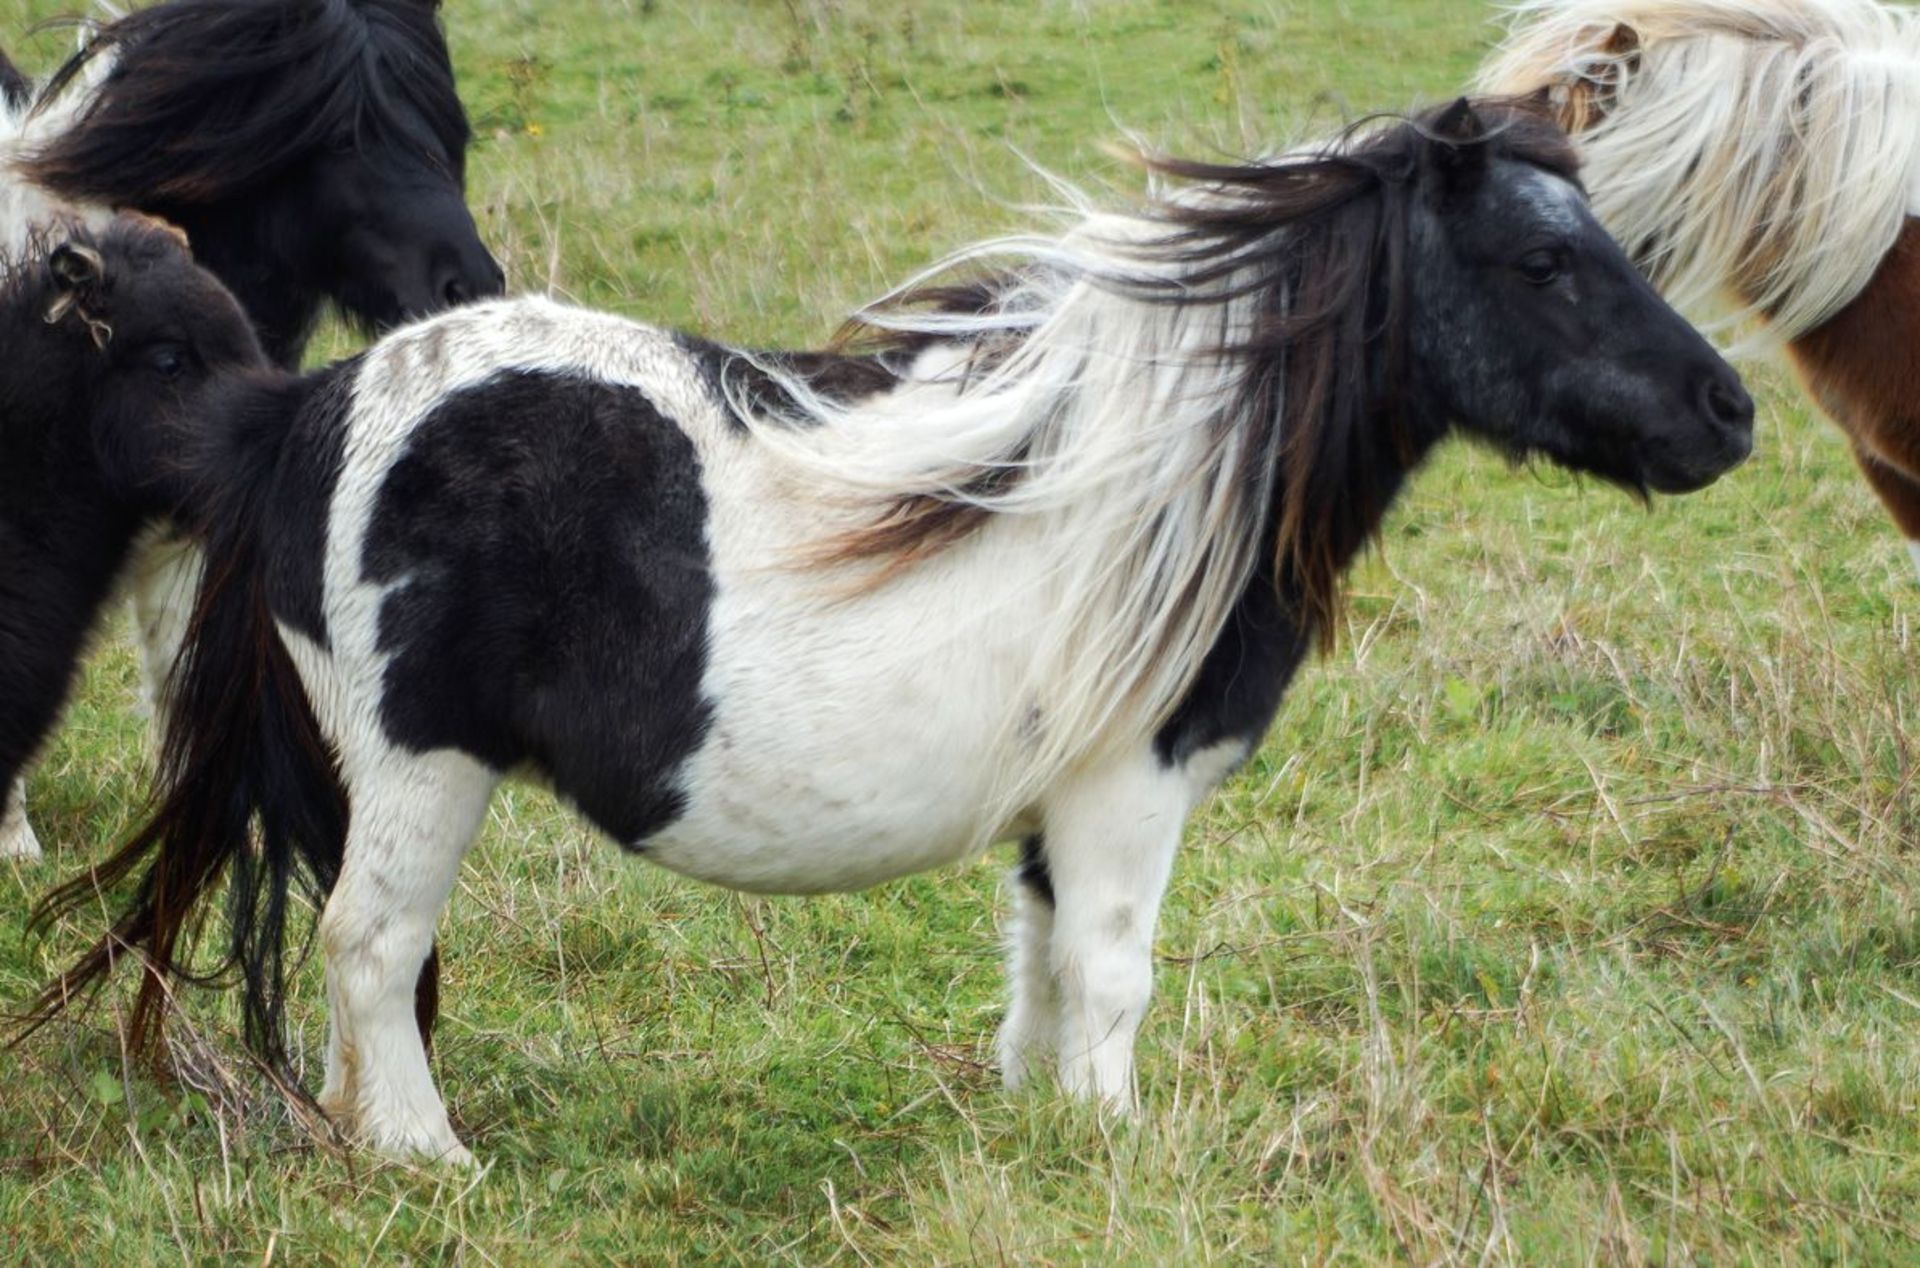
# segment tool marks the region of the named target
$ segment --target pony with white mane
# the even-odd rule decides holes
[[[187,233],[200,260],[239,298],[275,361],[293,368],[327,303],[369,332],[503,290],[504,275],[480,241],[464,198],[464,164],[469,132],[432,0],[167,0],[86,29],[82,47],[38,89],[0,55],[0,254],[17,255],[35,233],[77,223],[101,230],[118,209],[135,209],[167,219]],[[150,699],[155,701],[179,643],[198,565],[188,548],[157,531],[127,567]],[[38,858],[40,847],[26,817],[21,774],[54,723],[27,700],[0,691],[0,858]],[[21,603],[0,606],[0,641],[16,640],[39,656],[65,657],[65,630],[44,646],[45,615]],[[0,555],[31,549],[0,514]],[[102,561],[74,559],[76,573],[92,576]]]
[[[1577,136],[1596,213],[1677,307],[1728,327],[1758,321],[1743,350],[1784,346],[1814,398],[1850,437],[1859,466],[1902,531],[1920,570],[1920,175],[1920,9],[1860,0],[1527,0],[1517,5],[1511,35],[1479,76],[1487,92],[1548,95],[1559,122]]]
[[[1335,636],[1340,577],[1429,450],[1455,430],[1518,457],[1534,454],[1645,493],[1701,488],[1747,456],[1753,409],[1731,368],[1648,285],[1587,211],[1564,134],[1515,106],[1461,102],[1416,121],[1380,122],[1293,158],[1238,166],[1158,162],[1188,190],[1126,213],[1085,210],[1061,234],[988,244],[864,318],[828,353],[749,352],[534,298],[469,307],[395,333],[358,359],[312,376],[230,373],[165,419],[192,456],[178,513],[211,559],[179,677],[155,816],[117,855],[50,896],[39,922],[122,898],[109,930],[38,1002],[41,1021],[98,985],[122,957],[142,967],[129,1042],[153,1043],[174,981],[231,973],[244,983],[248,1040],[282,1071],[285,906],[296,884],[320,899],[331,1029],[320,1105],[352,1138],[393,1155],[466,1159],[429,1073],[416,985],[459,868],[497,785],[513,771],[543,779],[616,842],[655,863],[724,886],[787,894],[857,888],[962,859],[1002,839],[1023,842],[1001,1063],[1009,1086],[1050,1068],[1067,1091],[1125,1107],[1134,1095],[1133,1042],[1152,988],[1152,933],[1187,814],[1257,745],[1311,644]],[[190,933],[223,887],[233,922],[223,945],[195,953]]]

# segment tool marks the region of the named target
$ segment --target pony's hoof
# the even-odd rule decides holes
[[[383,1155],[397,1162],[424,1169],[441,1169],[459,1171],[475,1170],[478,1165],[474,1153],[455,1140],[454,1143],[414,1148],[380,1149]]]
[[[1002,1085],[1006,1092],[1015,1093],[1032,1086],[1046,1071],[1053,1061],[1053,1054],[1047,1044],[1033,1036],[1015,1036],[1003,1032],[997,1045]]]
[[[476,1164],[474,1156],[447,1127],[438,1131],[428,1130],[360,1131],[357,1135],[361,1145],[384,1158],[403,1164],[427,1167],[473,1168]]]
[[[26,862],[37,861],[43,859],[43,851],[30,824],[23,815],[9,817],[7,821],[0,824],[0,858]]]

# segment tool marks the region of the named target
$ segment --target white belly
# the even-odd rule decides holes
[[[720,492],[709,530],[718,589],[710,623],[709,662],[703,685],[715,711],[706,741],[690,760],[681,783],[689,799],[683,816],[644,844],[649,858],[673,870],[731,887],[775,893],[857,889],[952,862],[991,843],[1008,825],[1008,809],[991,804],[1001,762],[1018,759],[1019,742],[1007,733],[1028,652],[1012,631],[1024,623],[979,612],[984,599],[977,572],[999,553],[989,544],[969,543],[873,593],[854,600],[822,594],[819,578],[773,564],[805,536],[777,510],[783,500],[753,493],[754,479],[712,481],[709,489],[748,489],[738,500]],[[1019,590],[1002,571],[1003,594]]]
[[[903,639],[894,619],[902,609],[859,606],[867,621],[814,618],[800,639],[779,640],[772,625],[755,623],[761,634],[742,637],[743,624],[727,621],[723,602],[707,683],[716,711],[706,741],[690,761],[682,785],[689,799],[685,815],[647,843],[647,857],[677,871],[731,887],[774,893],[857,889],[955,861],[986,845],[1001,826],[990,803],[996,755],[1004,753],[1003,707],[988,707],[1008,693],[989,684],[1008,679],[989,648],[946,643],[924,631]],[[919,648],[912,658],[900,655],[906,645]]]

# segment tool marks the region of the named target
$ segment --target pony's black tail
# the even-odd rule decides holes
[[[151,817],[111,858],[59,886],[37,906],[29,926],[44,933],[59,919],[101,905],[113,913],[109,930],[41,993],[26,1020],[29,1032],[99,987],[123,957],[143,970],[126,1037],[136,1052],[157,1056],[172,987],[177,983],[241,982],[247,1044],[287,1088],[293,1088],[284,1027],[290,900],[297,892],[318,909],[339,875],[349,813],[333,752],[321,734],[296,669],[278,633],[267,594],[268,510],[282,474],[303,464],[283,460],[286,445],[304,443],[295,419],[312,391],[329,391],[326,381],[258,381],[214,411],[186,472],[192,493],[186,516],[205,548],[207,562],[187,641],[169,686],[167,718]],[[223,946],[196,955],[196,945],[224,880],[228,924]]]

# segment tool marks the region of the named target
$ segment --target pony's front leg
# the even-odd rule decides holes
[[[1054,899],[1046,870],[1044,840],[1038,833],[1023,840],[1021,865],[1012,876],[1013,908],[1008,938],[1010,1002],[1008,1012],[999,1033],[997,1046],[1004,1086],[1015,1091],[1055,1056],[1059,1026],[1059,991],[1051,960],[1054,923]]]
[[[36,860],[42,858],[42,850],[26,813],[25,798],[25,776],[21,775],[12,780],[5,794],[4,809],[0,809],[0,859]]]
[[[1072,782],[1044,806],[1044,862],[1054,898],[1049,964],[1059,991],[1058,1070],[1061,1087],[1071,1095],[1097,1098],[1115,1109],[1130,1109],[1134,1098],[1133,1045],[1152,991],[1152,938],[1186,815],[1195,797],[1183,773],[1162,767],[1151,753],[1142,752],[1132,759],[1103,766]]]
[[[193,605],[203,569],[203,556],[194,544],[165,525],[144,542],[134,564],[130,592],[136,642],[139,651],[143,702],[156,720],[163,716],[164,692],[190,623]]]
[[[356,1141],[391,1157],[469,1163],[473,1157],[458,1141],[433,1082],[414,1009],[416,981],[433,944],[435,924],[451,893],[461,860],[477,832],[498,777],[474,760],[450,751],[416,755],[389,750],[346,776],[351,799],[351,825],[341,874],[319,924],[326,963],[330,1026],[326,1081],[320,1104]]]

